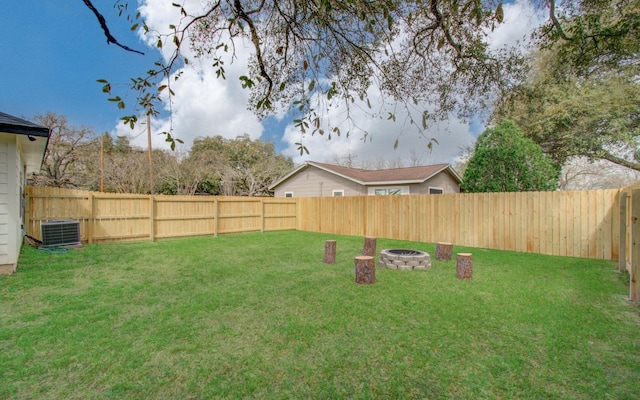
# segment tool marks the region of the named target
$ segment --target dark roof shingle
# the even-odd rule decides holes
[[[49,137],[49,128],[42,126],[36,124],[20,118],[1,112],[0,113],[0,132],[12,133],[16,134],[29,135],[43,137]]]
[[[389,182],[410,181],[414,182],[426,180],[435,174],[447,168],[449,164],[440,164],[412,167],[375,170],[368,170],[356,168],[352,168],[329,164],[316,162],[308,162],[313,165],[364,183],[383,182]]]

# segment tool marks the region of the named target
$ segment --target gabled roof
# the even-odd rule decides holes
[[[49,128],[35,124],[26,120],[1,112],[0,113],[0,132],[45,137],[49,137]]]
[[[389,184],[415,184],[424,182],[440,172],[445,171],[449,172],[460,184],[462,180],[459,175],[451,168],[449,164],[438,164],[414,167],[374,170],[368,170],[356,168],[352,168],[312,161],[308,161],[273,183],[269,188],[272,190],[292,176],[312,166],[360,184],[366,186]]]

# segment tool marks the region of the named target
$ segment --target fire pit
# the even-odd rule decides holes
[[[428,253],[416,250],[404,249],[386,249],[381,251],[379,264],[388,268],[403,270],[423,270],[430,269],[431,267],[430,255]]]

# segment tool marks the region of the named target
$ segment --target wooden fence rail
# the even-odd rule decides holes
[[[292,199],[287,199],[247,197],[177,196],[117,194],[108,194],[76,190],[40,187],[27,187],[25,191],[26,208],[24,225],[26,233],[37,238],[41,238],[41,223],[53,220],[72,219],[80,222],[81,240],[89,243],[125,240],[154,240],[160,238],[211,235],[238,232],[288,230],[297,228],[296,202]]]

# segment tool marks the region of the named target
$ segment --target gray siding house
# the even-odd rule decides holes
[[[23,217],[24,213],[23,189],[28,173],[39,172],[49,137],[49,129],[19,118],[0,112],[0,274],[6,274],[15,272],[22,242]]]
[[[427,194],[460,193],[461,177],[453,170],[449,164],[442,164],[414,167],[377,170],[366,170],[310,161],[308,161],[273,183],[269,189],[274,191],[274,197],[307,197],[340,196]]]

